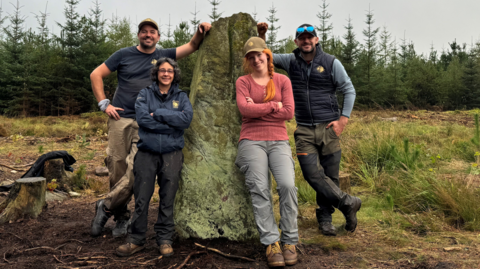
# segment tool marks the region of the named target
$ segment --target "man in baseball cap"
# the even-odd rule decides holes
[[[120,49],[112,55],[103,63],[92,72],[90,76],[93,92],[98,102],[99,108],[109,116],[108,127],[108,134],[109,138],[105,162],[109,170],[110,192],[101,200],[96,202],[96,213],[91,225],[91,236],[101,236],[104,225],[111,216],[115,217],[116,225],[112,232],[114,237],[127,235],[127,226],[130,214],[126,207],[132,196],[134,179],[133,170],[133,160],[137,152],[138,132],[139,127],[135,119],[135,103],[139,91],[151,84],[150,71],[160,57],[165,57],[177,60],[186,57],[198,49],[200,44],[204,37],[204,33],[209,31],[211,27],[210,23],[204,22],[199,25],[197,31],[189,42],[177,48],[160,49],[156,46],[160,38],[159,27],[154,20],[147,18],[139,23],[137,36],[139,45]],[[103,79],[117,70],[118,86],[112,102],[106,98],[103,85]],[[134,246],[127,251],[135,252]],[[163,249],[172,249],[167,247]]]
[[[339,138],[345,127],[352,111],[356,93],[351,81],[339,60],[323,51],[314,27],[309,24],[302,24],[296,28],[294,41],[298,48],[289,54],[273,54],[273,62],[276,67],[287,71],[292,83],[295,105],[295,117],[298,127],[294,134],[295,138],[297,155],[304,177],[317,193],[317,201],[318,207],[316,213],[319,228],[324,235],[335,236],[336,230],[332,223],[332,215],[336,207],[344,214],[346,221],[345,229],[350,232],[355,231],[357,224],[356,213],[360,210],[361,200],[342,191],[339,187],[339,171],[341,155],[340,140]],[[268,28],[267,23],[258,23],[257,28],[259,37],[265,39],[265,34]],[[336,94],[337,90],[345,96],[342,109],[340,112]]]

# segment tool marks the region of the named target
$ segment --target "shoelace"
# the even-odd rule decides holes
[[[293,252],[295,252],[295,245],[293,245],[285,244],[284,246],[284,250],[289,250]]]
[[[276,244],[272,244],[272,253],[276,254],[278,253],[282,253],[279,246]]]

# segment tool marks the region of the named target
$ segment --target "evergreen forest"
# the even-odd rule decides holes
[[[129,19],[115,16],[106,20],[99,1],[93,2],[88,14],[79,14],[78,9],[79,0],[66,0],[63,11],[64,23],[55,23],[60,29],[59,34],[52,33],[47,24],[51,24],[47,10],[35,13],[37,25],[26,25],[20,2],[13,3],[14,11],[7,14],[0,7],[0,115],[13,116],[49,116],[72,115],[87,112],[98,111],[97,103],[92,93],[89,76],[92,71],[118,49],[138,44],[135,27]],[[357,92],[356,109],[382,108],[395,109],[456,110],[478,108],[480,104],[480,41],[470,44],[460,44],[453,38],[446,50],[438,51],[432,46],[429,53],[416,53],[414,44],[404,38],[393,37],[386,27],[379,27],[375,22],[373,11],[366,11],[364,22],[354,24],[350,19],[346,19],[345,36],[335,36],[328,9],[328,3],[324,0],[320,6],[315,23],[322,47],[327,52],[335,56],[341,61],[350,77]],[[200,22],[196,6],[191,20],[181,22],[177,25],[160,25],[161,37],[158,47],[163,48],[177,47],[189,41]],[[258,21],[266,21],[269,25],[267,44],[275,53],[289,53],[296,47],[293,38],[279,39],[277,33],[282,21],[276,16],[277,8],[272,4],[267,18],[257,18],[257,10],[251,15]],[[182,70],[181,88],[188,92],[196,58],[195,53],[179,62]],[[112,75],[103,81],[107,98],[113,98],[116,86],[116,76]],[[214,22],[222,15],[220,1],[209,1],[212,8],[209,21]],[[362,36],[356,36],[353,27],[362,28]]]

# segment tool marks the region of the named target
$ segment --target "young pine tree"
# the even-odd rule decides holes
[[[268,30],[266,43],[268,48],[273,52],[277,52],[279,48],[279,46],[277,38],[278,31],[281,27],[276,25],[276,24],[279,20],[276,14],[277,10],[273,4],[273,1],[271,8],[267,11],[269,12],[269,16],[267,17],[267,21],[269,25],[269,30]]]
[[[326,0],[322,0],[322,5],[320,5],[321,11],[316,15],[319,20],[320,20],[320,24],[317,28],[319,32],[320,43],[324,51],[330,53],[330,35],[333,29],[333,24],[329,22],[329,21],[332,16],[327,10],[329,4],[326,3]]]
[[[219,12],[218,9],[218,7],[221,2],[217,0],[209,0],[209,2],[212,6],[212,13],[208,16],[212,19],[212,23],[218,20],[222,14],[224,12]]]
[[[200,19],[197,17],[199,12],[198,10],[197,12],[196,5],[196,1],[195,4],[195,8],[194,12],[191,12],[192,16],[193,14],[193,18],[194,19],[190,20],[191,26],[192,24],[193,31],[195,31],[200,23]]]
[[[22,108],[18,106],[23,105],[22,95],[26,94],[24,86],[25,79],[24,74],[24,66],[25,40],[26,34],[24,30],[24,25],[25,17],[21,15],[20,11],[21,7],[18,1],[14,6],[14,12],[8,16],[9,21],[10,23],[8,27],[4,28],[5,35],[5,39],[3,43],[4,57],[2,60],[4,64],[4,70],[2,80],[3,88],[0,93],[0,113],[7,113],[11,115],[17,115],[22,114]],[[16,106],[13,109],[12,106]]]

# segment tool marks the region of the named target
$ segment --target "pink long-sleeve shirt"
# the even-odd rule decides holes
[[[274,73],[273,80],[275,87],[275,97],[270,101],[266,103],[263,102],[265,94],[265,87],[256,83],[250,75],[243,76],[237,79],[236,84],[236,97],[237,105],[242,116],[242,126],[239,141],[246,139],[256,141],[270,141],[289,140],[285,124],[285,120],[289,120],[293,118],[294,114],[294,102],[291,82],[287,76],[280,74]],[[247,104],[246,97],[253,98],[254,104]],[[278,102],[282,102],[283,107],[279,110]]]

